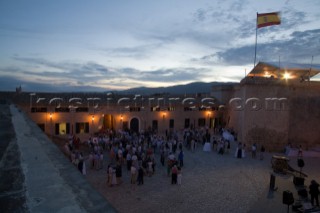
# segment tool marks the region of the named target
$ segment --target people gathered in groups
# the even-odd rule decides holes
[[[145,177],[150,177],[151,179],[158,170],[166,171],[169,182],[173,185],[181,185],[182,179],[182,171],[185,166],[185,150],[192,155],[200,150],[199,147],[206,145],[210,143],[212,151],[220,155],[229,155],[232,145],[236,148],[235,158],[244,158],[246,154],[246,144],[235,141],[231,141],[223,137],[221,130],[210,131],[205,128],[202,129],[188,128],[181,131],[166,131],[166,135],[160,135],[153,131],[148,131],[137,133],[126,131],[116,131],[109,130],[94,135],[86,141],[82,143],[78,137],[74,136],[70,137],[64,148],[66,154],[70,157],[70,161],[74,164],[83,175],[87,175],[87,168],[91,172],[106,172],[106,185],[110,187],[120,185],[124,182],[128,181],[123,175],[127,176],[131,185],[136,185],[143,186],[146,181]],[[256,158],[258,150],[257,144],[252,144],[251,148],[252,158]],[[261,145],[260,155],[260,159],[263,159],[263,155],[265,148]]]

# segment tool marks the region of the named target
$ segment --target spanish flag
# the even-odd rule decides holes
[[[280,15],[280,13],[278,12],[272,12],[274,13],[269,13],[257,14],[257,28],[265,27],[273,25],[277,25],[281,24]]]

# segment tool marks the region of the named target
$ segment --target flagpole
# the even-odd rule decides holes
[[[280,54],[279,57],[279,64],[278,75],[278,79],[280,79],[281,75],[281,71],[280,58]]]
[[[256,31],[255,44],[255,48],[254,63],[254,68],[256,63],[256,59],[257,45],[257,32],[258,26],[257,28],[258,18],[258,13],[257,11],[256,24]]]
[[[311,63],[309,71],[308,82],[310,85],[310,80],[311,72],[313,61],[313,54],[312,56]]]

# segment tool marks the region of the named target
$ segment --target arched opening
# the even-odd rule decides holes
[[[103,118],[102,125],[101,125],[103,130],[112,129],[114,129],[114,116],[110,114],[107,114],[103,116]]]
[[[132,118],[130,122],[130,129],[133,133],[134,132],[138,133],[139,131],[139,122],[138,118]]]

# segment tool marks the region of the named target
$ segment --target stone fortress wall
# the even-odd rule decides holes
[[[276,79],[260,78],[247,78],[242,81],[240,85],[231,92],[231,98],[238,98],[237,100],[229,101],[226,108],[228,109],[225,117],[228,128],[233,128],[238,134],[238,140],[249,145],[255,143],[263,145],[270,151],[281,151],[289,142],[294,147],[301,145],[305,149],[310,149],[318,147],[320,143],[320,133],[317,127],[320,123],[320,82],[301,82],[294,80],[281,81]]]

